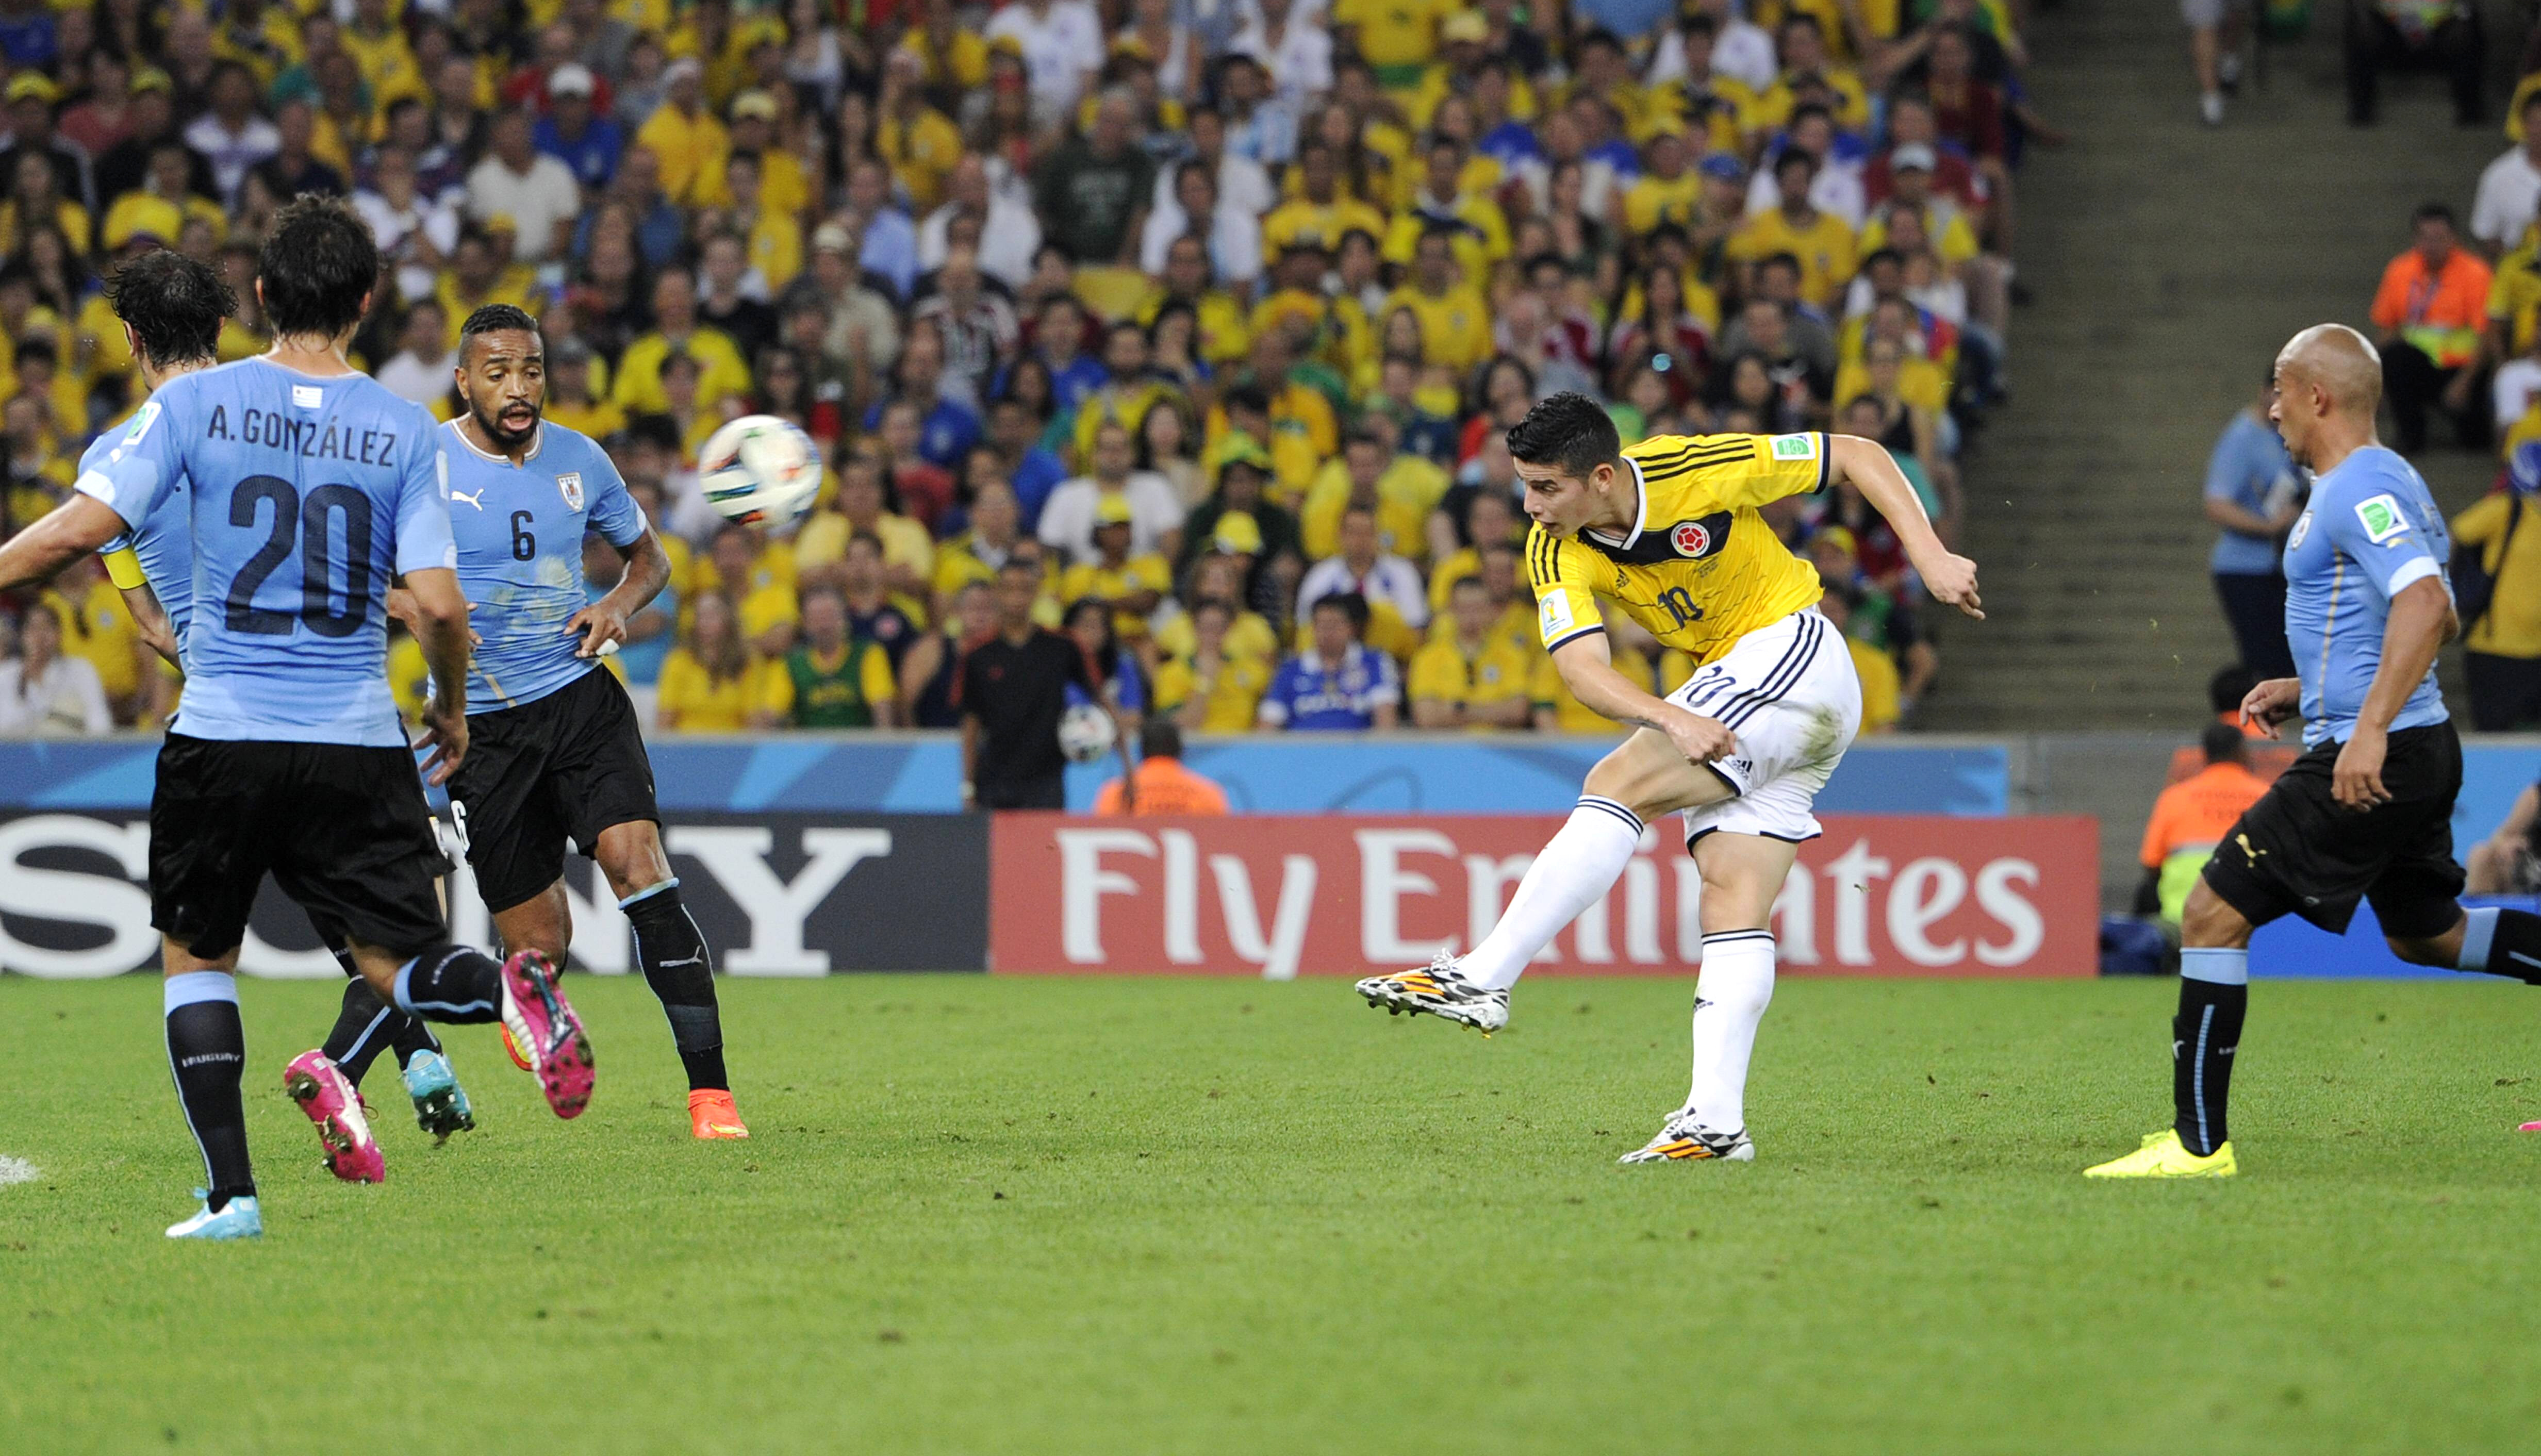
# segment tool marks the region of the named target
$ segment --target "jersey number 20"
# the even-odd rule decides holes
[[[362,629],[371,606],[371,549],[373,515],[369,496],[349,485],[333,484],[312,488],[304,502],[291,483],[266,474],[242,479],[231,494],[229,524],[246,530],[256,527],[260,503],[271,502],[270,536],[237,574],[224,607],[226,629],[244,634],[289,635],[296,619],[323,636],[347,637]],[[256,608],[254,596],[292,553],[296,541],[301,557],[302,603],[299,613]],[[330,518],[342,514],[345,552],[342,613],[331,611],[333,567]]]

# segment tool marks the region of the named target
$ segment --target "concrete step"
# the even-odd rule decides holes
[[[2298,328],[2330,320],[2361,326],[2380,267],[2406,243],[2409,210],[2429,197],[2450,200],[2466,219],[2479,169],[2506,144],[2497,129],[2456,130],[2437,79],[2416,74],[2387,82],[2380,127],[2346,128],[2334,6],[2317,7],[2310,36],[2270,50],[2218,129],[2200,124],[2177,6],[2131,0],[2064,0],[2033,23],[2031,91],[2040,109],[2075,138],[2064,151],[2033,151],[2018,179],[2020,275],[2038,300],[2014,319],[2009,374],[2015,398],[1991,420],[1968,464],[1966,549],[1981,563],[1990,620],[1942,624],[1943,681],[1923,707],[1923,727],[1961,730],[2093,726],[2183,734],[2205,714],[2205,683],[2233,654],[2205,570],[2214,536],[2198,505],[2205,461],[2221,426],[2256,394],[2277,349]],[[2448,508],[2472,499],[2494,470],[2488,458],[2439,449],[2419,464]],[[2520,31],[2502,5],[2491,26],[2501,55],[2520,40]]]

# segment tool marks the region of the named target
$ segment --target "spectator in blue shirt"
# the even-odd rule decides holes
[[[41,69],[51,66],[59,59],[53,7],[40,3],[13,3],[0,6],[0,53],[14,66]]]
[[[919,270],[916,231],[908,216],[892,201],[890,173],[880,161],[869,158],[855,162],[849,170],[847,191],[848,209],[863,233],[859,268],[888,278],[905,305]]]
[[[1311,614],[1312,649],[1282,663],[1260,705],[1258,718],[1264,727],[1307,731],[1391,730],[1398,725],[1402,691],[1399,675],[1391,657],[1360,642],[1370,611],[1364,598],[1352,592],[1328,595],[1315,603]]]
[[[1080,402],[1107,383],[1111,376],[1101,359],[1085,348],[1086,322],[1083,310],[1072,297],[1060,296],[1045,304],[1039,327],[1044,358],[1051,371],[1054,405],[1060,416],[1071,416]]]
[[[570,62],[557,67],[546,81],[549,110],[534,124],[533,141],[536,150],[564,162],[586,193],[605,187],[615,174],[623,146],[623,135],[614,121],[594,113],[595,79],[585,66]]]
[[[988,448],[994,451],[1017,500],[1023,536],[1036,535],[1041,511],[1050,495],[1069,474],[1058,455],[1037,444],[1042,428],[1026,401],[1007,396],[999,399],[990,407]]]
[[[636,246],[647,267],[655,270],[671,264],[685,243],[686,221],[660,188],[658,159],[649,148],[638,147],[621,153],[609,192],[609,200],[622,202],[636,214]],[[603,208],[593,204],[580,218],[572,245],[576,257],[588,257],[591,250],[591,235]]]
[[[2237,412],[2213,449],[2204,488],[2205,516],[2221,529],[2210,558],[2216,591],[2244,666],[2263,680],[2295,675],[2285,628],[2286,582],[2281,563],[2284,537],[2299,514],[2301,488],[2282,440],[2268,418],[2268,400],[2264,392],[2255,403]]]
[[[932,320],[921,319],[912,323],[895,373],[898,389],[891,398],[874,401],[863,418],[865,431],[878,431],[885,405],[903,399],[916,404],[920,417],[919,455],[924,460],[947,471],[957,471],[983,436],[980,419],[971,408],[941,392],[944,354],[942,337]]]

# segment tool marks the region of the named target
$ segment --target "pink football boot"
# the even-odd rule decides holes
[[[581,1023],[557,987],[555,972],[544,956],[534,949],[514,954],[503,966],[501,1021],[516,1045],[527,1054],[548,1103],[560,1119],[578,1117],[589,1102],[594,1084],[593,1054]]]
[[[385,1177],[384,1156],[371,1130],[357,1093],[342,1071],[321,1051],[312,1050],[291,1060],[285,1072],[285,1090],[317,1127],[327,1169],[341,1181],[361,1183],[382,1183]]]

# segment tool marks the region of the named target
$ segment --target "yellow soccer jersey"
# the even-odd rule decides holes
[[[1640,504],[1632,534],[1618,541],[1592,531],[1564,539],[1536,526],[1529,533],[1525,553],[1529,580],[1538,599],[1538,633],[1549,651],[1604,626],[1597,596],[1608,596],[1663,644],[1683,651],[1699,666],[1723,656],[1742,636],[1817,602],[1823,588],[1813,566],[1789,552],[1756,511],[1775,499],[1825,489],[1831,478],[1830,440],[1822,433],[1786,435],[1657,436],[1623,450]]]

